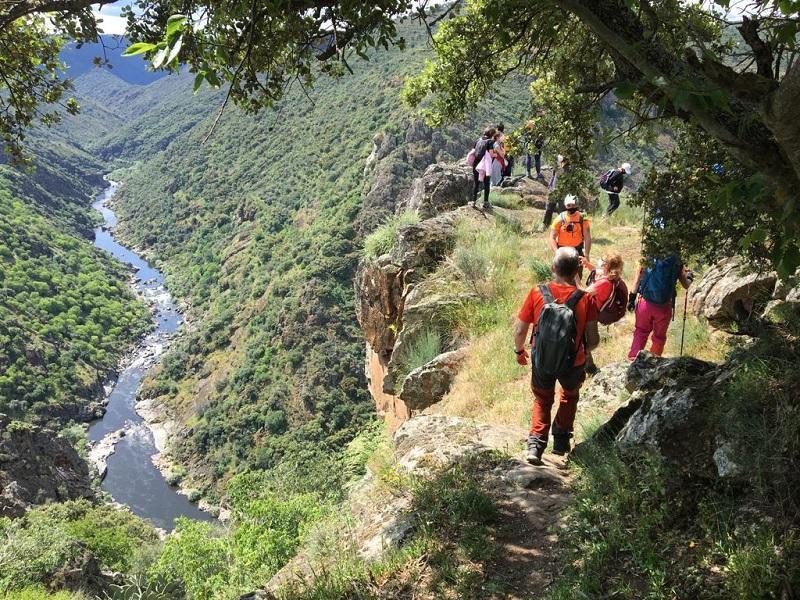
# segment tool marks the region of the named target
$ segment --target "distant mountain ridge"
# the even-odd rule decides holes
[[[138,85],[146,85],[167,76],[165,72],[147,70],[147,64],[141,56],[123,57],[122,53],[129,45],[126,39],[120,36],[108,35],[101,35],[101,43],[89,43],[79,46],[73,43],[68,44],[61,52],[62,61],[67,65],[66,73],[68,77],[75,78],[97,69],[110,70],[114,75],[127,83]],[[99,68],[95,63],[95,59],[101,59],[109,63]]]

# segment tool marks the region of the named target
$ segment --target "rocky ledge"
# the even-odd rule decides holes
[[[58,436],[54,431],[35,425],[15,421],[0,413],[0,516],[16,517],[22,515],[29,506],[50,501],[60,501],[83,498],[93,498],[92,477],[87,464],[67,440]]]

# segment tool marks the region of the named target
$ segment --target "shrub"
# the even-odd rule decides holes
[[[419,333],[413,340],[404,353],[400,361],[400,367],[397,373],[397,378],[395,383],[399,386],[406,377],[415,369],[424,365],[432,360],[442,352],[443,342],[441,333],[435,329],[429,328]]]
[[[493,205],[507,209],[518,210],[525,208],[525,204],[520,195],[512,194],[499,194],[493,191],[490,195],[490,201]]]
[[[528,266],[533,276],[534,281],[537,283],[543,283],[549,281],[552,277],[551,265],[544,261],[536,257],[529,257]]]
[[[118,571],[127,571],[135,554],[142,545],[156,542],[158,538],[152,526],[127,511],[116,509],[107,505],[94,506],[89,501],[81,500],[49,505],[30,510],[22,517],[4,524],[5,543],[0,548],[0,591],[8,591],[39,583],[49,574],[81,555],[88,549],[103,567]]]
[[[413,211],[407,210],[399,214],[391,216],[379,227],[365,238],[364,243],[364,254],[368,257],[376,257],[391,251],[397,239],[397,234],[401,228],[418,223],[420,219],[419,215]]]

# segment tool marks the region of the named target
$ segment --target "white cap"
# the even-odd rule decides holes
[[[565,196],[564,201],[564,205],[567,206],[573,206],[577,204],[577,200],[576,196],[572,194],[569,194]]]
[[[627,162],[623,163],[622,163],[621,167],[626,173],[630,174],[631,172],[631,164]]]

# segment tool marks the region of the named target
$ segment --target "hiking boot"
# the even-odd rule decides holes
[[[526,458],[527,462],[533,465],[542,465],[542,457],[547,443],[533,436],[529,436],[527,444],[527,449]]]
[[[553,444],[552,453],[561,456],[569,453],[571,450],[570,438],[572,437],[572,433],[568,432],[561,432],[554,429],[553,432]]]
[[[484,204],[482,210],[484,212],[491,212],[492,208],[493,208],[491,204],[487,202],[485,203]]]
[[[593,364],[587,364],[585,368],[587,375],[594,377],[598,372],[599,374],[599,369],[596,365],[592,363]]]

